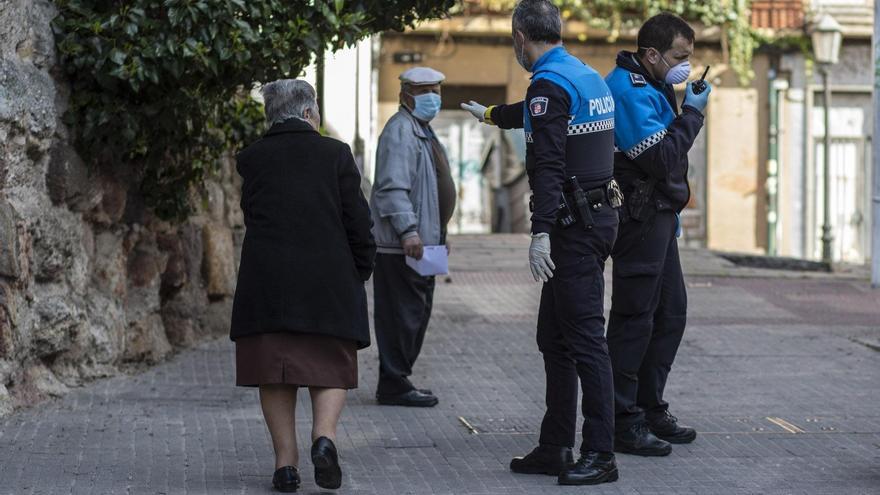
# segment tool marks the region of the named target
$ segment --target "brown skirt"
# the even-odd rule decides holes
[[[352,389],[358,387],[357,342],[324,335],[310,334],[272,333],[236,338],[236,386],[255,386],[271,384],[288,384],[306,387],[314,387]]]

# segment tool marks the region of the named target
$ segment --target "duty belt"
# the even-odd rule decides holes
[[[617,183],[614,179],[599,187],[584,191],[581,187],[577,177],[571,176],[563,188],[563,194],[557,212],[557,224],[564,228],[568,228],[580,222],[585,230],[591,230],[594,224],[592,216],[592,212],[601,210],[605,204],[615,209],[620,208],[623,202],[623,196]],[[529,204],[530,211],[534,212],[534,196],[531,196]]]

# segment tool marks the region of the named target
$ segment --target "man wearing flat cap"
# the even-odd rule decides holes
[[[379,378],[376,396],[379,404],[418,407],[434,407],[439,401],[430,390],[416,388],[409,379],[422,345],[431,314],[435,281],[433,276],[422,276],[406,264],[405,256],[421,260],[425,246],[446,244],[446,227],[455,209],[456,192],[445,150],[430,125],[430,121],[438,114],[441,106],[441,84],[445,77],[442,73],[427,67],[416,67],[401,73],[400,109],[386,124],[378,142],[375,178],[371,200],[374,228],[378,250],[374,275],[374,323],[380,363]]]

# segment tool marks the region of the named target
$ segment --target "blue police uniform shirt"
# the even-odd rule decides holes
[[[653,79],[646,69],[639,64],[634,53],[623,51],[617,56],[617,67],[605,78],[616,104],[614,133],[617,152],[615,157],[614,174],[623,189],[625,197],[630,193],[636,180],[652,180],[656,183],[654,203],[658,210],[668,209],[681,211],[689,201],[690,189],[687,179],[688,165],[687,155],[703,125],[703,114],[685,102],[679,113],[673,88],[664,82]]]
[[[615,103],[611,92],[599,73],[570,54],[561,45],[545,53],[533,66],[532,84],[545,80],[556,84],[567,92],[571,103],[568,112],[570,119],[566,135],[574,136],[612,130],[615,128]],[[547,110],[548,97],[536,96],[524,102],[523,125],[527,143],[533,142],[532,117],[543,115]]]
[[[524,128],[527,145],[526,167],[534,197],[534,211],[532,215],[532,232],[551,232],[555,222],[564,183],[568,177],[576,176],[585,187],[594,187],[611,179],[613,175],[614,151],[615,106],[613,97],[601,75],[559,46],[547,51],[532,67],[532,82],[522,103],[498,106],[492,109],[490,119],[501,128]]]
[[[675,118],[676,114],[666,96],[654,86],[649,84],[644,76],[629,71],[617,66],[607,77],[606,81],[617,103],[615,141],[617,148],[632,160],[654,145],[660,142],[667,133],[667,129]]]

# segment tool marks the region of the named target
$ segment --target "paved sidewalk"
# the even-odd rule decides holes
[[[543,406],[542,362],[533,337],[539,286],[531,282],[525,262],[527,239],[523,236],[453,238],[454,272],[449,282],[438,280],[436,311],[414,379],[418,385],[432,388],[442,401],[434,410],[378,407],[372,398],[377,372],[375,346],[360,354],[361,388],[351,393],[338,436],[345,477],[340,494],[572,494],[576,493],[687,494],[880,494],[880,292],[868,290],[866,282],[835,278],[805,279],[688,276],[691,313],[688,329],[667,392],[675,414],[700,432],[695,444],[676,447],[668,458],[650,459],[619,455],[621,481],[597,487],[560,488],[551,477],[514,475],[506,468],[511,457],[527,452],[536,442]],[[100,381],[61,400],[19,412],[0,422],[0,494],[162,494],[269,493],[273,458],[254,390],[233,387],[233,346],[223,338],[185,352],[143,374]],[[298,418],[300,449],[306,459],[309,431],[308,398],[303,394]],[[304,494],[322,493],[314,484],[309,461],[303,461]]]

